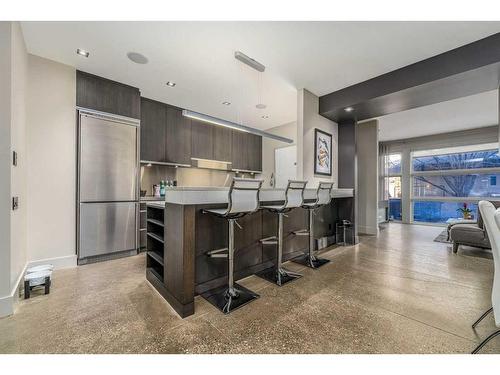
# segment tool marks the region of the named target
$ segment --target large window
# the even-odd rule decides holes
[[[460,151],[447,149],[424,151],[412,153],[412,198],[413,220],[417,222],[445,223],[448,219],[459,218],[462,214],[459,209],[466,203],[472,211],[472,218],[477,218],[477,202],[482,199],[500,198],[500,159],[497,146],[491,145],[462,148]]]

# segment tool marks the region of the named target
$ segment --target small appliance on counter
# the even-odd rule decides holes
[[[155,184],[155,185],[152,186],[152,195],[155,197],[160,197],[160,185]]]

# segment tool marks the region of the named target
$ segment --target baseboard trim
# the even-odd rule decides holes
[[[379,231],[378,227],[364,226],[359,226],[358,224],[358,233],[362,234],[371,235],[376,235],[376,237],[379,233]]]
[[[13,306],[14,308],[13,297],[11,296],[7,296],[3,297],[0,297],[0,318],[8,316],[13,314],[14,311]]]
[[[0,297],[0,318],[13,314],[15,310],[15,306],[19,299],[19,289],[23,280],[23,278],[26,272],[27,268],[39,265],[46,264],[52,264],[54,267],[54,269],[61,269],[75,267],[77,266],[77,258],[76,254],[74,255],[50,258],[32,261],[27,262],[18,276],[15,283],[13,288],[8,296]]]
[[[52,264],[56,270],[61,269],[75,267],[77,266],[77,254],[73,255],[65,256],[60,257],[50,258],[32,261],[28,262],[27,267],[31,267],[44,264]]]

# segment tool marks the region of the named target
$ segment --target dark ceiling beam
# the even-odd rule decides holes
[[[500,32],[488,37],[368,80],[320,97],[319,102],[319,110],[320,114],[336,122],[352,119],[359,121],[436,103],[497,89],[500,83]],[[353,107],[353,111],[349,113],[344,110],[348,107]]]

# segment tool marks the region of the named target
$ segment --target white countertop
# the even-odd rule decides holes
[[[167,188],[166,192],[165,201],[149,202],[146,204],[153,206],[163,206],[167,203],[184,205],[211,204],[228,203],[228,187],[174,187],[172,188]],[[261,201],[277,201],[284,200],[285,189],[275,189],[265,188],[261,189],[260,198]],[[336,198],[353,197],[353,189],[332,189],[332,197]],[[314,199],[316,195],[316,189],[306,189],[304,195],[304,199]]]

